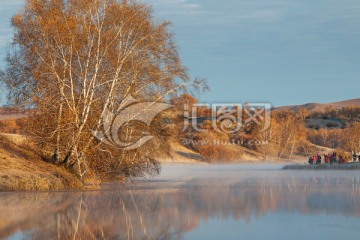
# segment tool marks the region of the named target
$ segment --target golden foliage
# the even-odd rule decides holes
[[[7,68],[1,75],[1,80],[9,90],[9,100],[14,104],[21,107],[34,107],[37,111],[29,118],[28,133],[37,144],[38,149],[44,157],[58,164],[63,164],[74,170],[82,177],[82,173],[89,172],[102,175],[110,169],[118,175],[135,176],[144,175],[135,171],[125,171],[122,162],[129,162],[142,166],[152,164],[157,170],[148,173],[158,172],[158,164],[147,156],[132,153],[124,154],[94,139],[92,131],[110,131],[104,127],[102,123],[107,111],[118,115],[122,109],[123,100],[130,96],[142,101],[163,102],[166,95],[181,92],[188,84],[196,87],[202,85],[202,80],[189,81],[187,71],[180,61],[173,39],[172,33],[168,30],[169,22],[163,21],[154,21],[150,7],[137,1],[95,0],[28,0],[24,9],[11,19],[15,31],[14,46],[7,59]],[[138,170],[146,172],[148,168],[134,167]],[[86,168],[80,171],[81,166]]]

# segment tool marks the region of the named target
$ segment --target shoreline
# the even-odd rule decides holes
[[[287,165],[282,168],[282,170],[360,170],[360,162],[348,162],[350,163],[346,163],[338,164],[340,163],[328,164],[313,165],[305,164],[303,165],[299,164],[295,164]]]

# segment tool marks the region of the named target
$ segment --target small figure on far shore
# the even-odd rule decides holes
[[[325,163],[330,164],[331,158],[330,154],[327,154],[326,160]]]
[[[313,165],[314,161],[313,160],[314,157],[310,156],[308,162],[310,165]]]
[[[333,163],[337,163],[337,153],[335,152],[334,151],[331,157],[330,163],[333,164]]]
[[[345,160],[342,155],[339,155],[339,164],[341,164],[345,163]]]
[[[330,156],[330,164],[333,164],[336,160],[333,154]]]
[[[353,162],[356,162],[359,156],[357,155],[355,151],[354,151],[352,156],[353,158]]]
[[[321,164],[321,159],[322,159],[320,155],[317,155],[316,160],[316,164],[319,165]]]

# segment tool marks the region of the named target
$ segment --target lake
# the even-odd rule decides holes
[[[140,180],[127,185],[113,184],[104,185],[102,190],[0,193],[0,239],[7,239],[179,239],[276,239],[358,239],[360,234],[360,171],[283,171],[280,164],[243,164],[241,165],[164,165],[160,176],[146,181]]]

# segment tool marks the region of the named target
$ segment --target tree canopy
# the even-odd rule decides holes
[[[119,114],[124,100],[130,97],[143,101],[166,101],[166,96],[181,92],[187,86],[200,86],[202,81],[190,81],[187,70],[182,64],[173,39],[173,35],[169,29],[170,22],[154,20],[150,6],[134,1],[98,0],[28,0],[25,7],[11,19],[15,32],[12,46],[7,57],[7,67],[1,74],[1,80],[9,91],[9,102],[21,107],[37,109],[29,126],[29,131],[43,155],[58,164],[64,164],[69,167],[86,165],[84,169],[92,168],[102,172],[116,171],[129,172],[129,165],[123,164],[127,161],[133,166],[139,167],[139,161],[147,168],[138,168],[133,173],[148,169],[150,159],[136,151],[131,153],[131,160],[125,160],[123,152],[105,145],[94,138],[92,131],[110,131],[103,126],[104,115],[108,112]]]

